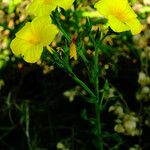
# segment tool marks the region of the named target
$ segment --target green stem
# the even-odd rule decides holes
[[[72,72],[69,73],[71,73],[71,77],[83,88],[84,88],[84,89],[90,96],[95,97],[95,95],[87,85],[82,81]]]
[[[58,20],[56,18],[56,20],[58,27],[65,37],[70,43],[71,41],[71,37],[67,34]]]
[[[28,104],[25,104],[25,126],[26,124],[25,128],[25,132],[27,140],[29,150],[32,150],[31,141],[30,140],[29,127],[29,108]]]
[[[6,25],[1,23],[0,24],[1,28],[2,27],[6,30],[12,31],[13,30]]]
[[[99,60],[98,58],[99,54],[99,50],[97,46],[95,46],[95,59],[94,57],[95,64],[95,68],[94,66],[96,77],[95,81],[96,95],[97,99],[97,103],[95,103],[96,118],[97,124],[96,123],[97,132],[98,144],[98,148],[99,150],[103,150],[103,143],[102,134],[101,119],[101,115],[102,103],[102,99],[103,99],[102,97],[100,101],[99,88]]]

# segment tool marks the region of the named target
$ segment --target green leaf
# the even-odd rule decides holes
[[[109,90],[109,84],[108,80],[106,80],[104,86],[104,88],[103,88],[105,92],[107,92],[108,94]]]
[[[85,108],[81,113],[81,117],[85,120],[88,120],[87,111]]]

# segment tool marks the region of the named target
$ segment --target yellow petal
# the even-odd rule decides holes
[[[108,22],[112,30],[116,32],[121,32],[130,30],[129,26],[119,20],[115,17],[111,15],[108,17]]]
[[[42,5],[42,1],[38,0],[32,0],[32,1],[27,7],[27,12],[30,14],[37,16],[37,13],[40,13],[38,12],[37,11],[37,10],[40,4],[41,5]]]
[[[15,55],[22,55],[25,50],[26,52],[26,50],[31,48],[33,46],[31,44],[24,40],[20,39],[16,37],[17,38],[13,39],[10,45],[10,47],[12,51]]]
[[[115,16],[122,21],[124,21],[136,18],[137,16],[133,10],[130,6],[128,3],[124,9],[122,8],[123,9],[114,10],[114,16]]]
[[[70,8],[71,8],[72,4],[73,4],[74,0],[59,0],[58,6],[64,8],[66,10]]]
[[[40,45],[35,45],[31,44],[28,42],[24,40],[17,38],[16,38],[13,40],[12,41],[10,45],[10,47],[12,51],[15,55],[22,55],[24,58],[24,60],[30,63],[34,63],[39,60],[43,49],[43,47],[40,43]]]
[[[106,5],[110,8],[108,9],[115,10],[117,11],[118,9],[121,10],[125,10],[128,4],[128,0],[113,0],[111,3],[110,0],[104,0],[107,2],[104,2],[108,4]]]
[[[51,43],[54,39],[56,35],[59,31],[55,25],[51,24],[51,20],[49,16],[41,16],[43,17],[39,17],[33,20],[31,24],[31,28],[34,35],[35,35],[39,38],[40,38],[39,40],[42,45],[43,43],[43,46],[46,46]]]
[[[101,15],[104,15],[107,19],[108,17],[108,16],[112,15],[116,17],[117,18],[122,21],[125,20],[129,20],[129,19],[137,17],[137,16],[132,9],[128,3],[128,0],[113,0],[113,2],[110,2],[110,0],[100,0],[100,1],[96,3],[94,7],[99,11]]]
[[[50,14],[57,6],[57,1],[55,0],[47,1],[49,0],[33,0],[29,5],[27,8],[28,13],[31,14],[36,15],[34,16],[39,16],[50,15]]]
[[[97,2],[94,6],[99,12],[99,13],[107,18],[110,14],[110,10],[107,4],[107,1],[105,0],[101,0]]]
[[[72,42],[70,45],[70,58],[74,58],[74,60],[77,60],[77,54],[76,47],[75,43]]]
[[[29,63],[33,63],[37,62],[40,58],[43,50],[43,46],[41,45],[34,45],[29,49],[28,49],[25,51],[24,51],[22,55],[23,55],[25,61]]]
[[[141,24],[137,18],[136,18],[134,19],[133,19],[126,21],[126,24],[129,26],[132,33],[132,34],[136,35],[134,34],[139,34],[140,33],[142,29],[142,25]]]
[[[24,27],[16,33],[16,37],[20,38],[21,39],[28,40],[30,36],[31,37],[32,36],[31,27],[31,23],[29,22],[27,23],[26,23]]]

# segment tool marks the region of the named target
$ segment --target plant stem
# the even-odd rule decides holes
[[[99,150],[103,150],[103,143],[102,134],[101,119],[101,115],[102,103],[102,99],[103,99],[102,97],[100,101],[100,99],[99,90],[100,92],[99,87],[99,58],[98,60],[99,54],[99,50],[97,46],[95,46],[95,57],[94,59],[95,65],[94,69],[96,70],[94,70],[96,75],[95,78],[96,76],[95,83],[96,93],[97,103],[95,103],[95,107],[96,119],[96,126],[97,132],[98,144],[98,148]]]
[[[60,30],[68,41],[71,42],[71,38],[66,32],[63,28],[59,21],[56,19],[57,24]]]
[[[29,108],[28,104],[25,104],[25,126],[26,124],[25,128],[25,132],[27,140],[29,150],[32,150],[31,141],[30,140],[29,127]]]
[[[69,73],[71,73],[71,77],[83,88],[84,88],[84,89],[88,94],[94,98],[95,96],[95,94],[90,90],[92,89],[88,89],[90,88],[82,81],[72,72]]]

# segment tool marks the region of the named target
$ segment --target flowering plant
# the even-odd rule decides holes
[[[142,29],[142,26],[135,13],[129,4],[128,0],[114,0],[112,4],[109,0],[101,0],[94,4],[94,13],[89,12],[81,13],[83,8],[81,7],[78,14],[74,13],[69,16],[67,12],[72,6],[72,13],[76,8],[76,1],[72,0],[63,1],[61,0],[34,0],[27,6],[27,12],[31,15],[33,15],[33,19],[31,22],[27,22],[23,28],[16,33],[16,37],[11,41],[10,47],[15,55],[21,55],[26,62],[31,63],[35,63],[41,61],[53,62],[60,68],[67,72],[70,77],[82,88],[78,88],[77,88],[75,92],[65,92],[64,95],[68,97],[70,96],[70,101],[72,102],[75,96],[80,93],[80,90],[82,89],[81,95],[85,98],[87,102],[94,106],[95,113],[93,118],[89,118],[87,112],[83,110],[82,117],[90,123],[93,127],[93,131],[96,148],[102,150],[106,147],[105,139],[112,137],[105,131],[103,131],[103,124],[102,115],[106,104],[110,94],[110,86],[109,82],[105,77],[103,80],[103,86],[100,85],[103,72],[100,62],[100,53],[108,53],[109,49],[105,48],[104,41],[110,36],[121,32],[130,31],[127,33],[135,35],[140,33]],[[121,106],[115,105],[109,109],[115,112],[119,118],[116,122],[118,124],[113,128],[118,132],[133,136],[142,134],[140,133],[142,132],[136,129],[139,118],[133,113],[125,114]],[[74,72],[74,64],[79,60],[83,61],[88,71],[89,78],[88,83],[80,79]],[[98,28],[94,28],[95,22],[100,19],[101,23]],[[72,30],[68,27],[70,22],[74,25],[74,30]],[[71,21],[71,17],[76,15],[76,22]],[[68,20],[68,26],[63,25],[63,20]],[[79,18],[84,18],[86,16],[85,23],[82,23]],[[59,146],[64,147],[59,142]],[[113,149],[114,149],[119,145],[115,145]],[[93,49],[88,51],[87,48]],[[103,67],[107,70],[107,66]],[[80,22],[83,26],[80,27]],[[44,52],[46,48],[48,51]],[[104,22],[107,22],[107,26]]]

